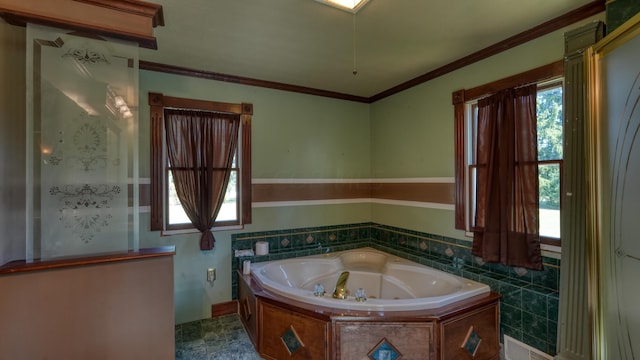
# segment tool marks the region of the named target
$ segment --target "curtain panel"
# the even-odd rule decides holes
[[[200,250],[213,250],[215,239],[211,231],[224,199],[238,142],[238,133],[240,125],[240,115],[223,113],[174,109],[164,109],[167,154],[177,194],[186,214],[194,226],[202,233],[200,241]]]
[[[536,97],[537,86],[533,85],[505,90],[478,101],[478,115],[476,153],[477,175],[474,237],[472,253],[487,262],[498,262],[506,265],[541,270],[542,266],[539,232],[539,208]]]

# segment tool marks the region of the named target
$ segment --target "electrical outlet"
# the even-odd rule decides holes
[[[214,268],[209,268],[207,271],[207,281],[209,282],[213,282],[215,279],[216,281],[216,269]]]

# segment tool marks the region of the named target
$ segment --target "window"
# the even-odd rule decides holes
[[[539,203],[539,230],[542,244],[560,246],[560,219],[561,199],[560,192],[562,181],[562,138],[563,100],[562,62],[557,62],[528,72],[472,89],[456,91],[453,96],[456,118],[456,227],[470,232],[474,226],[476,164],[473,151],[476,146],[477,116],[477,100],[485,96],[505,88],[525,84],[538,83],[537,92],[536,110],[538,141]]]
[[[163,152],[164,180],[167,192],[165,210],[165,230],[171,230],[193,229],[193,227],[181,203],[177,193],[172,172],[173,168],[166,154],[166,146]],[[237,181],[239,169],[237,159],[240,148],[238,145],[233,158],[233,165],[229,168],[230,172],[229,181],[225,190],[225,194],[222,206],[216,217],[215,224],[216,227],[239,225],[239,211],[240,207],[238,201],[239,190]],[[239,141],[241,132],[238,133]]]
[[[537,95],[537,121],[538,143],[538,157],[540,204],[539,209],[540,219],[539,232],[544,242],[554,243],[560,240],[560,219],[561,199],[560,192],[562,181],[563,135],[562,129],[563,115],[563,82],[559,80],[539,85]]]
[[[165,155],[165,162],[166,168],[164,181],[168,188],[166,210],[166,230],[189,229],[193,227],[179,200],[171,171],[171,166]],[[230,169],[231,171],[230,179],[225,192],[224,202],[216,218],[216,226],[219,227],[227,225],[238,225],[239,213],[240,206],[238,202],[239,186],[237,179],[239,170],[237,163],[238,148],[234,157],[233,164]]]
[[[184,210],[178,198],[172,172],[172,166],[167,155],[164,124],[165,109],[178,109],[198,112],[226,114],[236,114],[240,116],[240,128],[238,132],[238,145],[233,156],[228,185],[225,190],[224,200],[215,221],[214,228],[229,226],[240,226],[251,222],[251,126],[252,104],[234,104],[185,99],[164,96],[161,94],[149,93],[149,101],[151,108],[151,170],[152,174],[151,185],[151,230],[185,230],[194,228]]]

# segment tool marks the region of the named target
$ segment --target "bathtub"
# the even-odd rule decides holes
[[[361,248],[354,250],[252,264],[251,273],[262,288],[270,292],[292,299],[309,304],[349,310],[376,311],[396,311],[430,309],[441,307],[473,296],[491,292],[488,285],[450,274],[370,248]],[[339,276],[344,270],[350,273],[346,286],[350,294],[346,299],[334,299],[332,294]],[[366,301],[357,301],[354,295],[360,287],[366,292]],[[326,292],[322,297],[314,295],[317,284],[322,285]]]

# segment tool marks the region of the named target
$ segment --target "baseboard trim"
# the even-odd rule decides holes
[[[232,301],[222,303],[212,304],[211,309],[212,317],[216,317],[225,315],[234,314],[238,313],[238,303],[237,299]]]

